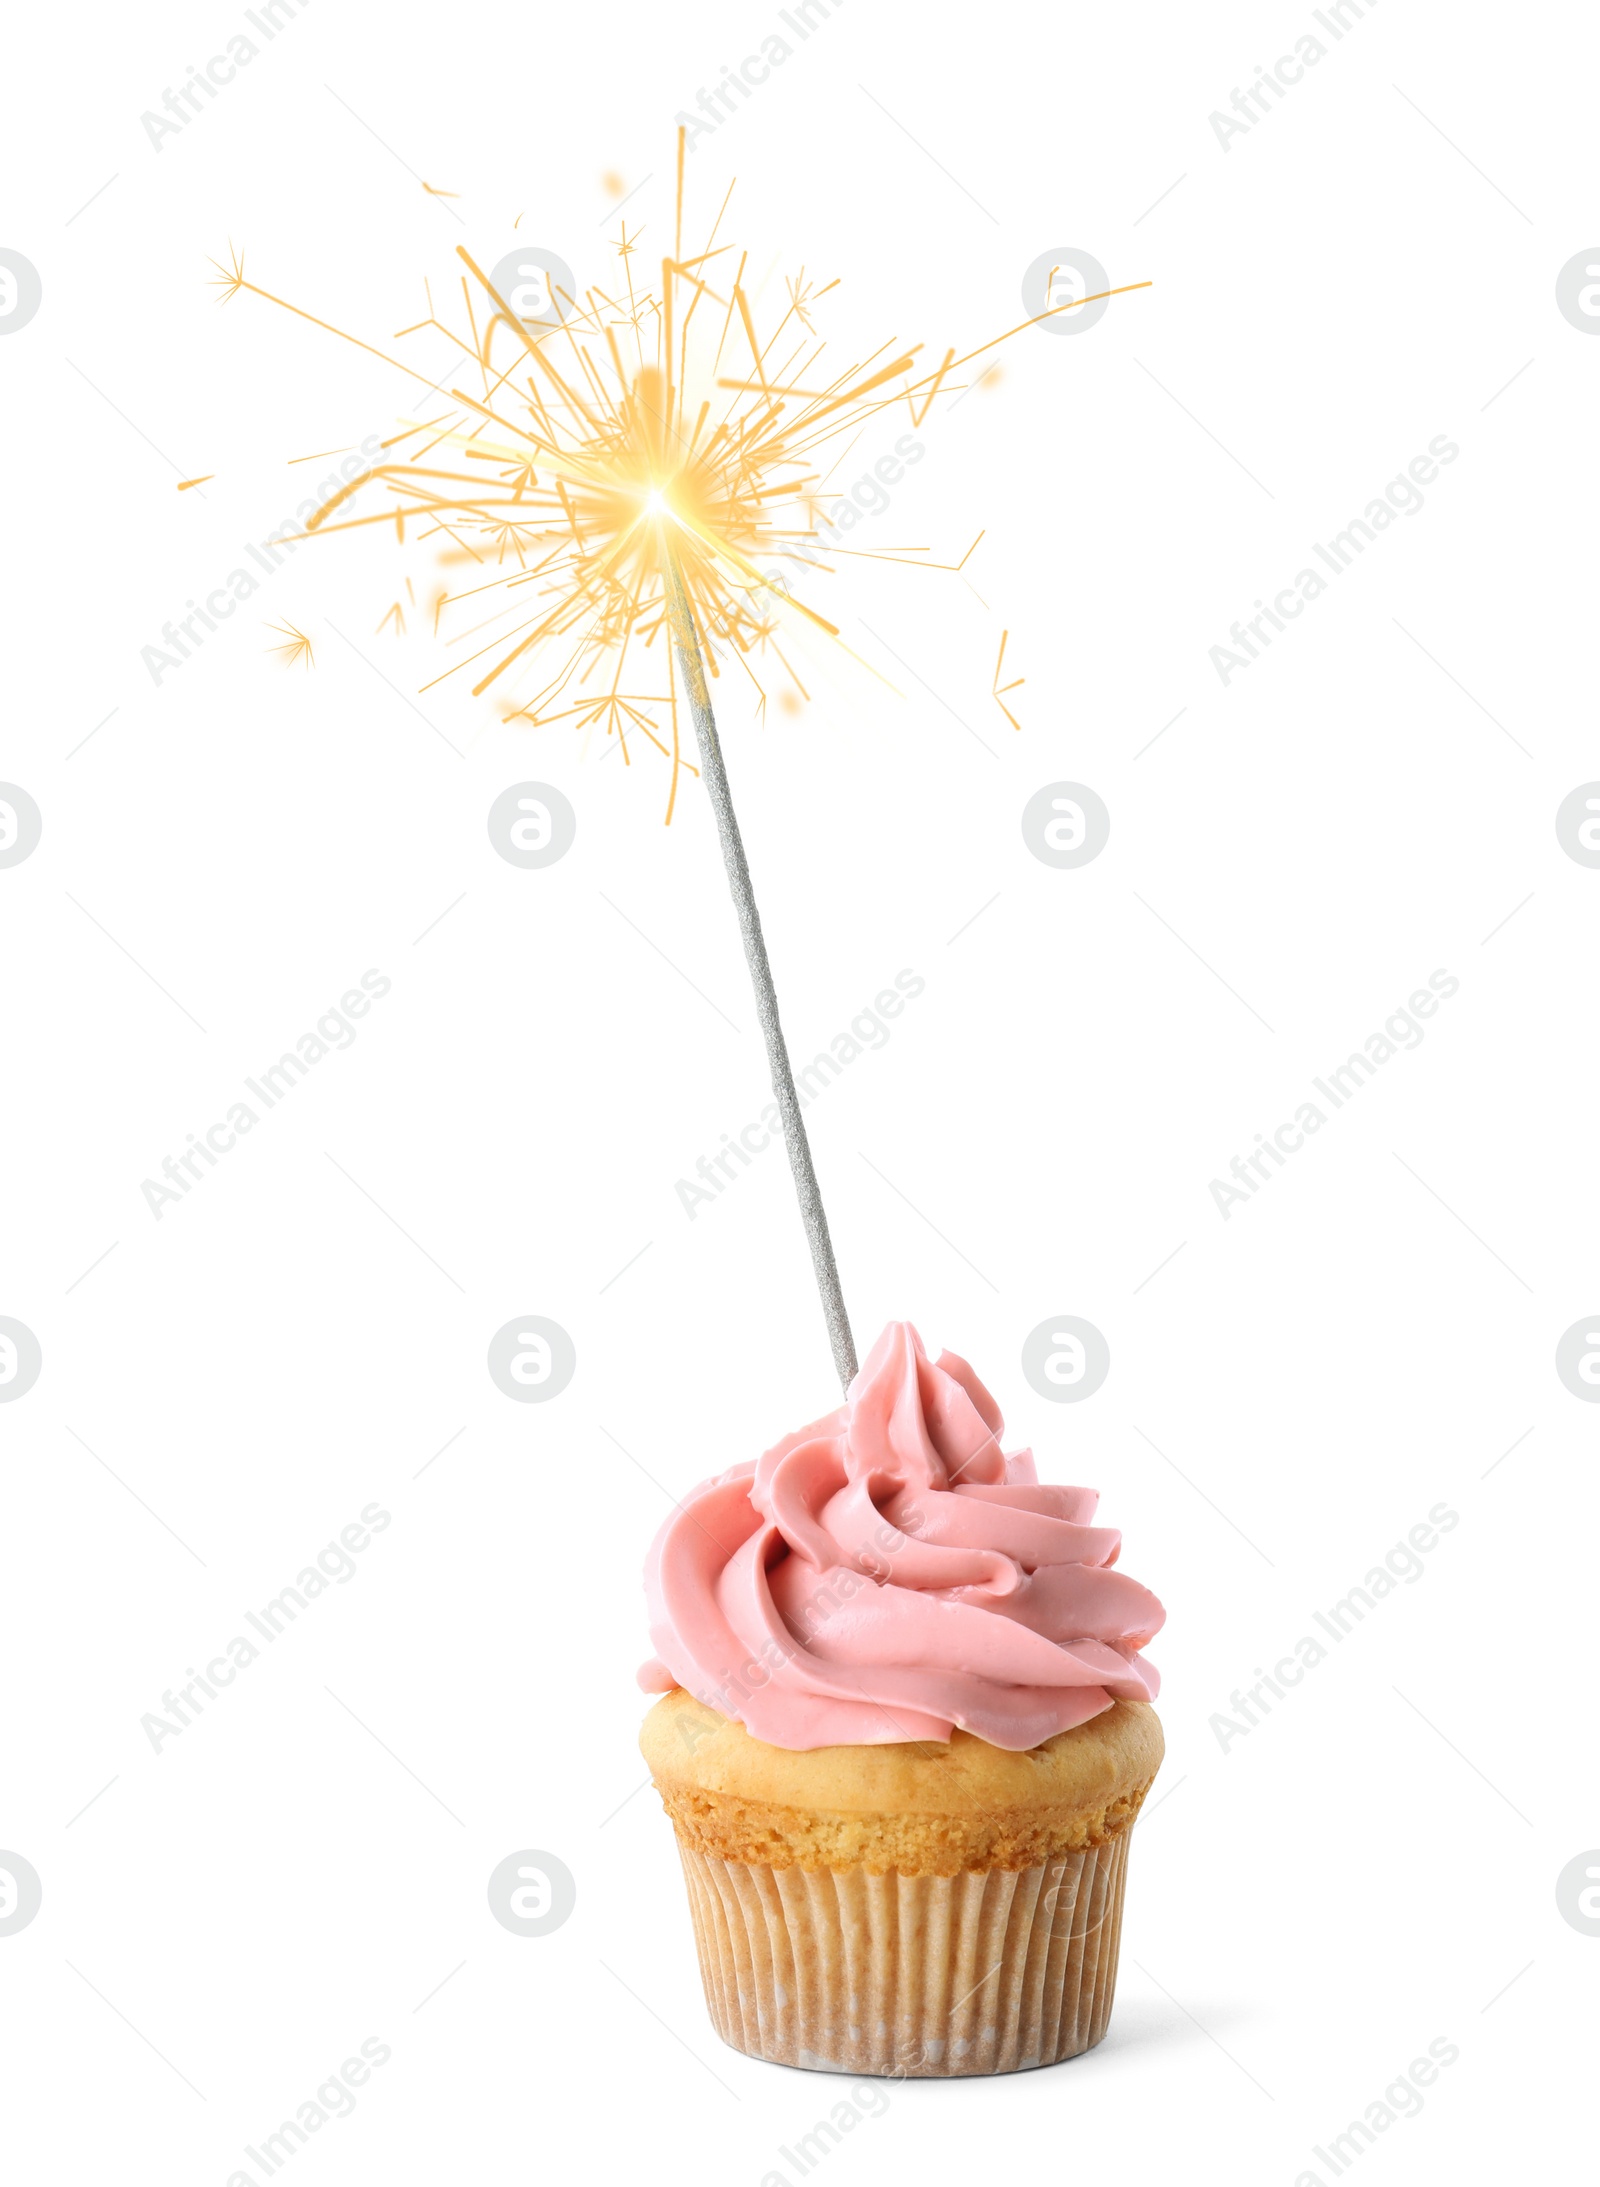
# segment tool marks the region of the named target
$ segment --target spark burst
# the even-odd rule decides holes
[[[286,668],[302,663],[309,670],[315,666],[313,642],[292,624],[286,623],[264,625],[284,642],[265,649],[270,653],[280,656]]]
[[[890,343],[839,369],[828,362],[812,313],[837,284],[790,278],[771,332],[758,334],[746,253],[720,241],[732,184],[701,247],[684,250],[684,140],[679,130],[674,238],[654,289],[636,283],[637,242],[622,224],[617,288],[559,297],[560,324],[525,322],[463,247],[463,333],[434,313],[394,338],[437,329],[456,345],[466,386],[450,385],[444,414],[406,424],[385,446],[385,459],[340,488],[308,521],[314,535],[388,526],[402,545],[432,544],[449,583],[433,609],[436,633],[487,607],[500,630],[434,682],[474,671],[473,696],[495,693],[504,719],[603,730],[631,764],[630,740],[643,739],[671,763],[664,818],[672,820],[681,770],[696,771],[680,746],[677,695],[665,639],[673,619],[672,565],[681,574],[684,603],[713,684],[730,672],[747,678],[764,708],[769,661],[806,697],[792,639],[803,630],[842,648],[838,626],[796,595],[772,561],[832,576],[816,527],[829,465],[874,417],[903,405],[919,427],[939,394],[958,394],[965,368],[1052,310],[924,371],[921,346]],[[377,355],[433,392],[443,384],[248,280],[238,254],[217,269],[224,302],[247,291]],[[920,549],[860,557],[943,569]]]

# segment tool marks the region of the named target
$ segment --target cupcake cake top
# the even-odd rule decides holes
[[[768,1744],[789,1749],[947,1739],[956,1725],[1002,1749],[1024,1751],[1124,1700],[1154,1700],[1159,1676],[1139,1652],[1165,1621],[1156,1596],[1116,1569],[1121,1533],[1094,1525],[1096,1490],[1039,1483],[1030,1451],[1001,1452],[1002,1414],[967,1362],[947,1351],[932,1361],[910,1323],[893,1322],[878,1339],[839,1409],[692,1491],[658,1532],[644,1574],[655,1657],[638,1674],[647,1692],[682,1687]]]

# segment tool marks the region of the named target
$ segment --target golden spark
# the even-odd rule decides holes
[[[1021,731],[1021,725],[1004,702],[1005,694],[1022,687],[1026,678],[1017,678],[1002,687],[999,679],[1002,674],[1009,631],[1003,629],[992,687],[992,696],[1014,729]]]
[[[396,637],[404,637],[407,627],[405,607],[398,598],[393,601],[378,625],[376,634],[380,634],[392,621]],[[412,607],[416,607],[416,596],[411,580],[407,578],[405,588],[408,599]]]
[[[387,443],[381,460],[336,491],[308,521],[313,535],[387,527],[401,546],[429,545],[451,588],[434,602],[434,628],[469,650],[445,675],[473,674],[472,694],[496,693],[504,719],[604,729],[630,765],[634,740],[655,747],[671,765],[665,819],[673,816],[683,755],[667,635],[690,636],[712,678],[747,676],[764,710],[766,657],[803,694],[794,641],[819,634],[846,653],[836,625],[793,593],[789,572],[832,574],[827,558],[850,552],[818,538],[817,515],[843,496],[828,487],[829,468],[872,420],[903,406],[914,429],[939,395],[961,392],[966,368],[1038,321],[1099,299],[1087,296],[1040,313],[958,357],[952,347],[932,371],[919,364],[921,345],[890,341],[840,366],[828,360],[812,314],[835,284],[790,279],[769,331],[758,332],[748,255],[720,238],[733,185],[700,244],[684,248],[684,132],[679,130],[674,238],[655,289],[638,287],[625,228],[613,294],[596,286],[574,299],[555,291],[548,322],[523,318],[464,248],[463,332],[434,314],[401,334],[437,329],[457,347],[459,370],[439,413],[441,381],[248,280],[241,255],[217,267],[224,303],[245,290],[390,363],[435,399]],[[946,570],[922,548],[859,556]]]
[[[282,624],[269,624],[263,625],[286,641],[266,650],[281,656],[285,667],[291,668],[302,661],[308,670],[315,666],[312,641],[294,626],[286,622]]]

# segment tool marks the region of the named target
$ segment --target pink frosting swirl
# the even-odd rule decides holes
[[[1030,1451],[1002,1454],[1000,1409],[965,1361],[946,1351],[933,1362],[910,1323],[888,1325],[837,1411],[693,1490],[657,1534],[644,1574],[655,1659],[638,1673],[647,1692],[682,1686],[768,1743],[789,1749],[946,1739],[957,1724],[1000,1748],[1022,1751],[1105,1710],[1114,1698],[1154,1699],[1159,1676],[1138,1652],[1165,1622],[1162,1604],[1145,1588],[1115,1569],[1121,1534],[1093,1525],[1097,1491],[1039,1483]]]

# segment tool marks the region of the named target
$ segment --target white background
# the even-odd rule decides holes
[[[1045,2168],[1083,2178],[1292,2181],[1439,2036],[1461,2057],[1354,2168],[1390,2180],[1550,2169],[1576,2120],[1597,1943],[1560,1918],[1557,1872],[1600,1839],[1585,1729],[1597,1418],[1556,1377],[1557,1338],[1593,1309],[1596,873],[1562,853],[1555,807],[1598,774],[1594,684],[1595,342],[1557,312],[1556,273],[1595,241],[1592,27],[1580,10],[1377,6],[1226,150],[1207,117],[1312,28],[1309,8],[898,11],[850,0],[689,161],[700,226],[738,175],[729,230],[761,273],[841,279],[822,309],[840,364],[894,337],[965,349],[1019,320],[1023,268],[1061,244],[1148,288],[1076,338],[1020,337],[994,386],[937,404],[874,545],[977,553],[962,579],[847,561],[808,595],[901,690],[830,669],[798,718],[729,698],[722,728],[794,1048],[810,1056],[905,967],[927,990],[810,1113],[849,1304],[863,1349],[890,1315],[969,1356],[1048,1478],[1096,1483],[1131,1572],[1162,1595],[1167,1763],[1137,1837],[1112,2033],[1080,2062],[1016,2079],[902,2086],[816,2168],[836,2182]],[[40,1381],[0,1416],[6,1697],[0,1838],[44,1879],[39,1918],[0,1944],[0,2029],[18,2181],[223,2182],[369,2036],[393,2058],[293,2162],[297,2181],[529,2180],[584,2159],[629,2179],[763,2181],[841,2091],[723,2050],[705,2019],[671,1835],[637,1760],[642,1558],[668,1498],[828,1407],[835,1390],[787,1175],[772,1152],[691,1223],[673,1187],[767,1100],[758,1031],[707,811],[691,781],[668,831],[662,763],[502,721],[456,681],[415,696],[455,655],[376,627],[408,570],[387,542],[309,545],[159,687],[140,658],[329,468],[285,463],[394,428],[410,397],[385,365],[246,294],[219,311],[205,261],[240,245],[252,280],[383,346],[454,279],[458,241],[490,264],[520,237],[561,253],[584,284],[614,280],[612,169],[660,256],[676,112],[780,26],[776,8],[519,9],[313,6],[159,151],[139,118],[244,24],[226,4],[32,15],[10,27],[2,234],[41,271],[42,309],[0,347],[6,430],[6,778],[38,800],[43,842],[0,879],[10,1062],[0,1306],[41,1340]],[[139,1722],[372,1501],[393,1515],[340,1584],[159,1755]],[[336,1053],[157,1222],[140,1189],[371,966],[393,987]],[[1440,967],[1460,991],[1345,1110],[1225,1222],[1208,1188]],[[1460,458],[1260,660],[1223,686],[1207,654],[1441,434]],[[1460,1523],[1299,1689],[1224,1751],[1210,1721],[1442,1500]],[[548,1406],[511,1405],[484,1371],[490,1334],[531,1311],[572,1332],[578,1373]],[[1089,1403],[1050,1406],[1021,1377],[1024,1336],[1065,1311],[1106,1332],[1112,1373]],[[559,866],[522,873],[489,847],[490,800],[526,778],[565,789],[579,836]],[[487,1875],[516,1849],[555,1853],[577,1879],[573,1918],[536,1940],[490,1919]],[[1075,873],[1028,855],[1021,806],[1063,778],[1105,798],[1110,846]],[[1013,733],[989,694],[1001,628],[1022,725]],[[308,632],[316,669],[285,671],[267,623]]]

